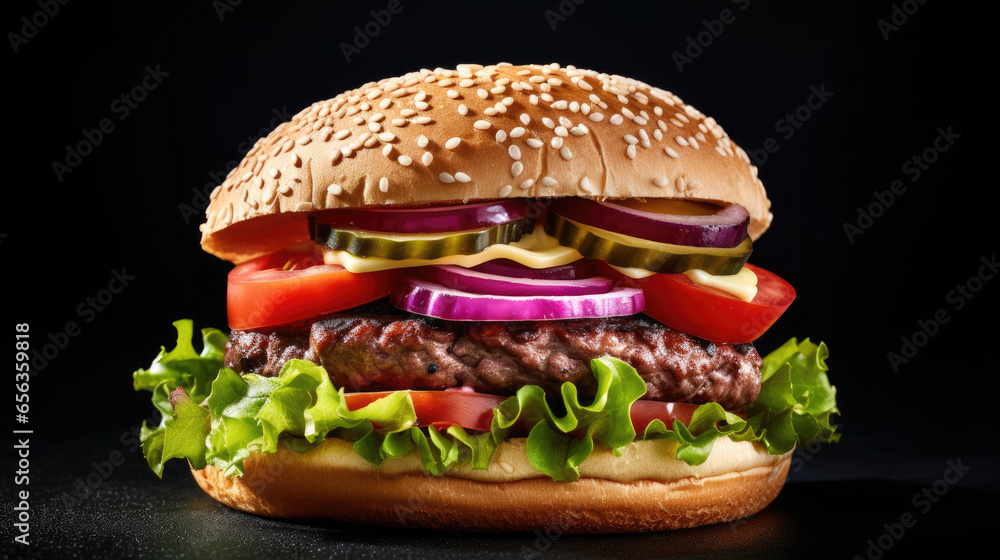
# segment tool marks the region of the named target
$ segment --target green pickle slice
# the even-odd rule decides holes
[[[693,269],[701,269],[713,275],[729,275],[738,273],[752,253],[752,240],[748,237],[734,248],[720,248],[685,246],[656,242],[624,235],[580,224],[553,213],[549,211],[545,224],[545,232],[556,238],[560,244],[575,249],[587,258],[599,259],[617,267],[638,268],[661,273],[680,273]]]
[[[508,244],[518,241],[531,227],[531,219],[523,218],[482,229],[443,233],[425,234],[394,233],[346,229],[336,229],[327,224],[313,224],[313,239],[333,250],[344,251],[358,257],[377,257],[394,260],[413,259],[434,259],[457,254],[469,255],[480,253],[493,244]]]

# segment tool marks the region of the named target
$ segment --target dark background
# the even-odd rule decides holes
[[[383,77],[466,62],[548,63],[553,61],[636,78],[671,91],[718,121],[737,143],[757,158],[776,219],[758,243],[751,261],[781,275],[796,287],[799,297],[782,319],[757,344],[763,354],[791,336],[826,341],[841,410],[842,444],[804,451],[776,508],[799,520],[802,507],[842,524],[808,523],[790,533],[799,544],[820,536],[839,543],[841,555],[863,554],[888,523],[913,507],[910,496],[938,482],[957,460],[967,469],[949,494],[920,518],[914,537],[894,539],[891,552],[946,540],[946,532],[997,520],[984,506],[1000,487],[987,407],[994,405],[996,287],[986,263],[996,259],[995,185],[968,170],[965,158],[974,133],[966,123],[966,89],[980,84],[958,62],[979,57],[960,30],[978,16],[946,1],[827,3],[739,1],[649,2],[545,0],[531,3],[401,1],[402,10],[347,59],[343,50],[388,2],[289,2],[266,7],[261,2],[57,4],[56,0],[5,4],[5,86],[8,116],[0,246],[8,283],[3,312],[8,326],[28,321],[35,357],[29,423],[32,434],[33,553],[75,554],[77,541],[97,542],[110,555],[178,556],[214,539],[204,527],[189,539],[185,519],[261,533],[251,522],[269,523],[210,504],[176,464],[161,483],[140,464],[130,432],[153,411],[145,394],[132,393],[130,373],[150,362],[160,345],[173,346],[173,320],[193,318],[197,327],[225,327],[225,275],[231,265],[201,251],[198,242],[205,197],[257,138],[311,103]],[[379,555],[325,526],[275,524],[273,543],[299,533],[322,536],[316,549]],[[433,538],[408,532],[394,541],[394,555],[417,555],[461,551],[468,541],[412,548]],[[157,531],[123,523],[137,517],[175,532],[151,548],[121,548],[123,541],[147,542]],[[566,539],[563,554],[615,555],[613,541],[585,546]],[[120,99],[152,73],[160,78],[131,108]],[[4,452],[3,502],[13,498],[13,452]],[[487,551],[519,555],[519,540],[482,541]],[[268,538],[227,543],[220,555],[249,553]],[[150,511],[174,508],[179,494],[187,500],[172,525]],[[698,539],[674,535],[671,541],[681,553],[698,553]],[[53,170],[73,150],[86,153],[69,172]],[[92,494],[83,495],[77,483],[98,470],[101,477]],[[106,291],[115,276],[128,279],[120,294]],[[63,517],[99,528],[68,531]],[[842,525],[858,508],[869,514],[854,526]],[[87,515],[127,493],[132,501]],[[645,541],[649,551],[663,552],[662,541]],[[101,468],[119,453],[125,463]]]

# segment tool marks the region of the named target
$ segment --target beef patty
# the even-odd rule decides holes
[[[264,332],[233,330],[226,346],[225,365],[239,372],[276,376],[287,359],[300,358],[319,364],[327,370],[334,385],[354,392],[394,389],[442,389],[464,387],[483,393],[510,395],[527,383],[540,386],[549,394],[558,396],[561,383],[572,381],[583,395],[592,394],[596,386],[589,364],[593,358],[610,355],[630,363],[644,380],[648,389],[643,399],[694,403],[715,402],[732,411],[753,402],[759,393],[761,358],[752,344],[731,345],[708,342],[674,330],[642,314],[625,317],[548,321],[490,322],[463,322],[438,320],[401,311],[381,301],[288,328]]]

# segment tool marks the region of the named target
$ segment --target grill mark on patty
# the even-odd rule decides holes
[[[446,321],[405,313],[382,301],[285,329],[266,332],[233,331],[226,346],[225,365],[239,372],[276,376],[285,361],[298,357],[324,366],[335,385],[355,392],[394,389],[442,389],[466,387],[482,393],[513,394],[523,384],[540,385],[549,395],[558,395],[562,382],[574,382],[583,396],[592,394],[595,386],[589,360],[609,354],[631,364],[648,385],[644,399],[696,403],[715,402],[732,411],[753,402],[759,392],[761,358],[752,344],[733,345],[707,342],[670,328],[642,314],[624,317],[530,322],[466,322]]]

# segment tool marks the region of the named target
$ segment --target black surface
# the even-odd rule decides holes
[[[967,91],[982,87],[963,63],[989,68],[965,27],[982,16],[949,2],[884,1],[863,3],[542,1],[533,3],[411,1],[348,63],[341,48],[388,2],[260,3],[246,0],[219,14],[223,1],[178,7],[176,2],[66,3],[53,15],[36,16],[52,1],[4,3],[6,131],[0,252],[5,274],[4,324],[30,322],[34,348],[49,349],[32,372],[30,423],[21,426],[8,416],[5,430],[31,428],[31,547],[12,544],[16,449],[0,455],[3,556],[192,558],[209,557],[635,557],[911,557],[944,546],[960,552],[988,536],[998,520],[991,506],[1000,488],[991,407],[995,405],[997,285],[983,261],[996,259],[995,188],[965,157],[982,125],[967,124]],[[379,530],[266,520],[228,510],[203,496],[185,471],[174,464],[160,482],[141,465],[128,432],[152,411],[146,396],[132,393],[130,374],[173,341],[172,321],[189,316],[199,326],[225,326],[225,275],[230,266],[198,248],[199,203],[255,139],[308,104],[375,79],[425,67],[502,61],[570,64],[630,76],[673,91],[719,121],[738,144],[756,154],[772,138],[779,148],[759,165],[776,220],[756,245],[752,261],[793,283],[799,298],[757,345],[764,353],[793,335],[827,342],[842,415],[843,442],[800,454],[790,482],[771,508],[743,524],[643,536],[556,538],[546,550],[535,550],[537,535],[469,535]],[[104,120],[114,125],[72,171],[58,178],[52,167]],[[969,468],[926,513],[913,503],[914,494],[943,485],[950,461]],[[899,180],[905,187],[858,236],[845,232]],[[126,113],[115,100],[157,71],[162,80]],[[917,523],[883,551],[869,548],[908,511]],[[831,92],[796,128],[787,128],[787,118],[819,91]],[[944,131],[958,137],[922,169],[913,166]],[[709,40],[704,31],[728,8],[736,18]],[[93,495],[76,501],[63,499],[89,477],[95,484]],[[676,60],[700,36],[708,45],[680,68]],[[921,344],[905,364],[890,361],[916,335]],[[34,18],[41,23],[16,50],[9,42]],[[129,279],[121,293],[104,292],[116,276]],[[568,14],[552,28],[548,17],[561,9]],[[10,415],[9,381],[2,396]]]

